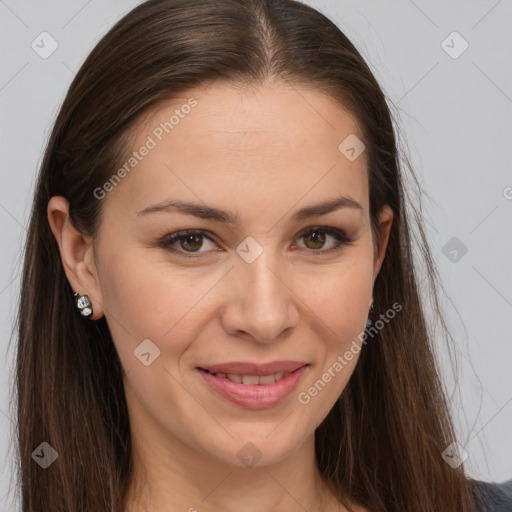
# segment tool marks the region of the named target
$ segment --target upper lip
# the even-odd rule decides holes
[[[259,365],[252,362],[236,362],[222,363],[214,365],[199,366],[198,368],[206,370],[212,373],[220,373],[241,375],[266,376],[281,372],[286,373],[290,373],[308,364],[309,363],[294,361],[275,361],[268,363]]]

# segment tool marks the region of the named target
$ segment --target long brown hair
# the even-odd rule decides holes
[[[93,236],[101,219],[101,203],[92,192],[107,181],[123,161],[135,126],[143,114],[190,88],[221,80],[250,87],[271,79],[312,87],[328,94],[356,116],[362,131],[368,157],[371,223],[376,245],[379,236],[377,213],[387,203],[395,213],[386,255],[374,288],[375,319],[397,301],[404,309],[364,347],[352,378],[331,411],[316,431],[316,455],[320,471],[342,504],[347,496],[374,512],[469,512],[472,490],[462,468],[452,469],[440,455],[454,439],[453,425],[438,374],[425,307],[420,296],[412,246],[414,235],[409,224],[402,163],[392,116],[387,100],[363,58],[337,26],[313,8],[292,0],[149,0],[136,7],[113,27],[94,48],[73,80],[53,127],[38,177],[25,250],[17,328],[18,340],[16,374],[18,474],[23,512],[59,511],[74,512],[122,511],[131,472],[131,440],[120,362],[105,319],[87,324],[73,310],[73,297],[46,214],[49,198],[60,194],[69,200],[71,221],[84,233]],[[437,275],[422,226],[421,214],[409,204],[416,219],[418,247],[426,269],[436,315],[443,319],[438,300]],[[33,461],[32,452],[45,441],[58,453],[58,460],[45,470]]]

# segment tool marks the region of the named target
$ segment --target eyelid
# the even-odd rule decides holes
[[[354,240],[347,235],[344,230],[323,225],[318,225],[316,226],[308,227],[299,232],[298,236],[295,237],[299,240],[306,235],[316,231],[321,231],[330,236],[336,239],[335,246],[328,249],[324,249],[314,250],[310,249],[308,252],[313,255],[318,255],[318,256],[339,250],[344,246],[353,244]]]
[[[188,252],[181,250],[176,250],[170,247],[173,244],[189,235],[199,235],[217,244],[219,243],[219,238],[208,230],[200,229],[187,229],[168,234],[159,239],[157,245],[173,253],[186,258],[196,258],[201,257],[201,254],[207,253],[212,251],[204,251]],[[308,227],[303,229],[295,236],[294,240],[299,240],[311,232],[321,231],[337,240],[333,247],[326,249],[305,249],[309,254],[317,256],[323,255],[335,251],[339,251],[345,246],[353,243],[354,239],[348,237],[343,229],[336,228],[324,225],[317,225]]]
[[[199,235],[204,237],[215,243],[219,244],[219,238],[209,231],[201,229],[187,229],[164,235],[157,243],[157,245],[175,254],[188,258],[195,258],[200,257],[200,255],[208,251],[187,252],[182,250],[179,251],[169,247],[173,244],[177,242],[181,239],[191,235]]]

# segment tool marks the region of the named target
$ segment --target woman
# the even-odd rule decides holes
[[[464,449],[457,444],[437,371],[414,270],[410,232],[392,119],[382,91],[360,54],[334,24],[310,7],[291,0],[198,0],[149,0],[120,20],[92,51],[73,82],[56,121],[40,171],[27,241],[19,316],[18,387],[19,457],[23,511],[161,511],[165,510],[380,511],[481,511],[499,498],[486,498],[484,484],[467,479],[463,469]],[[435,269],[419,223],[421,246],[436,298]],[[490,487],[507,507],[505,490]]]

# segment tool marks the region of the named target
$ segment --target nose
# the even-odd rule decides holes
[[[299,315],[297,307],[298,298],[294,295],[289,276],[284,270],[284,263],[278,264],[275,258],[266,257],[269,251],[264,251],[254,262],[248,263],[240,257],[235,264],[236,268],[229,275],[227,299],[222,310],[221,323],[225,331],[233,336],[249,338],[260,343],[267,343],[289,334],[298,323]]]

